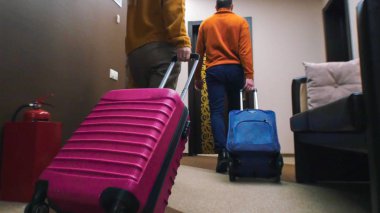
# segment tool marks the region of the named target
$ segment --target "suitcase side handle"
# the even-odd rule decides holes
[[[258,94],[257,88],[255,88],[252,90],[253,96],[254,105],[254,109],[257,109],[255,110],[259,109],[258,101],[258,97],[257,92]],[[240,109],[242,112],[243,108],[243,89],[241,89],[240,92]]]
[[[191,69],[190,73],[186,82],[184,88],[181,93],[181,99],[183,100],[187,92],[191,81],[194,75],[196,68],[197,68],[200,56],[198,54],[194,53],[193,52],[190,56],[190,60],[194,60],[194,63]],[[178,60],[177,56],[174,56],[172,59],[170,64],[159,86],[159,88],[164,88],[165,85],[173,69],[175,64]]]

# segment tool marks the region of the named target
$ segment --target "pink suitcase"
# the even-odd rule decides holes
[[[181,99],[185,95],[199,59],[199,55],[194,54],[190,55],[195,61],[185,88],[180,97],[176,91],[162,88],[166,81],[177,59],[174,57],[159,89],[134,89],[114,90],[105,94],[47,168],[41,174],[32,200],[25,209],[25,213],[49,212],[49,207],[58,212],[77,213],[120,212],[151,212],[157,213],[164,212],[171,190],[187,139],[187,134],[189,126],[188,111]]]

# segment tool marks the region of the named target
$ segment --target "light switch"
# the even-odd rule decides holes
[[[115,3],[120,7],[122,7],[122,0],[114,0]]]
[[[116,70],[110,69],[110,71],[109,75],[110,79],[116,80],[117,82],[118,78],[118,72]]]
[[[121,19],[119,14],[117,14],[116,17],[116,23],[119,24],[120,24],[121,20],[119,19]]]

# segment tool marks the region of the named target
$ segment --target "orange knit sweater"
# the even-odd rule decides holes
[[[253,79],[253,61],[251,37],[249,30],[249,25],[245,19],[235,14],[231,10],[224,8],[220,8],[215,14],[203,21],[199,28],[198,37],[196,48],[196,52],[203,58],[203,55],[206,54],[206,66],[207,68],[218,65],[227,64],[241,64],[244,70],[246,78]]]

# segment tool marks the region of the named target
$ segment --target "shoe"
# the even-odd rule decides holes
[[[225,149],[221,150],[218,154],[218,156],[216,170],[217,173],[226,173],[227,171],[229,157],[228,156],[228,152]]]

